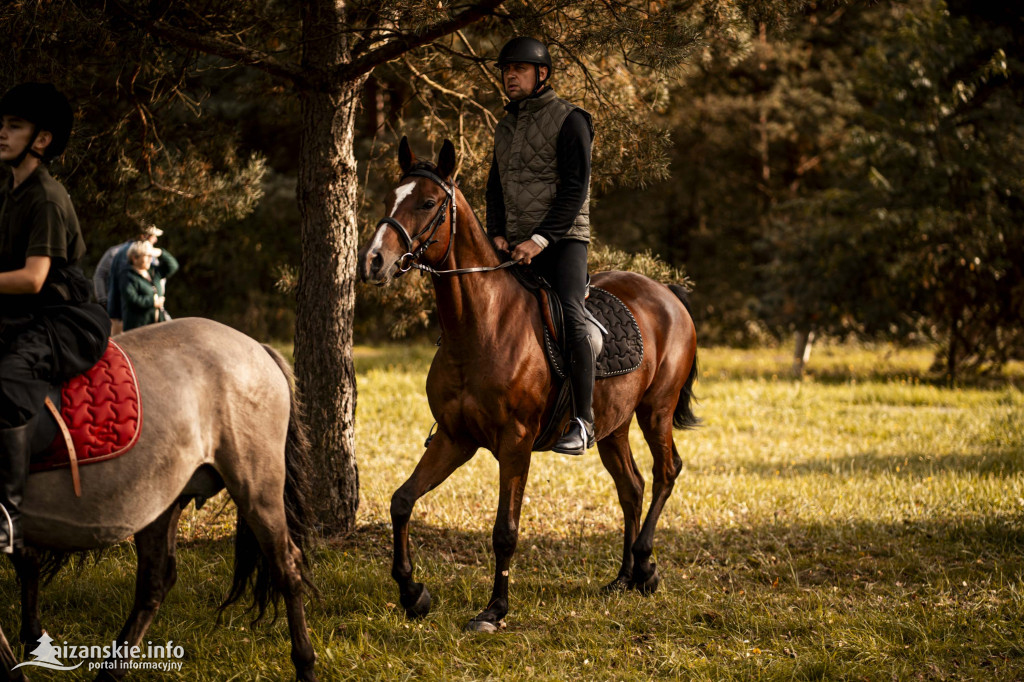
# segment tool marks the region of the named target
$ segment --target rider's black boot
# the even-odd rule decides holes
[[[574,405],[573,417],[559,441],[552,447],[553,451],[564,454],[581,455],[594,444],[594,420],[592,408],[592,401],[595,377],[595,355],[589,336],[572,348],[570,354],[570,378]]]
[[[27,480],[30,454],[31,424],[26,424],[22,426],[0,430],[0,553],[13,553],[15,549],[22,547],[21,508],[23,493]]]

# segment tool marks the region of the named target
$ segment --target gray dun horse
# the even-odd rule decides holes
[[[23,506],[26,549],[13,557],[22,592],[22,641],[33,642],[41,635],[37,597],[43,558],[110,546],[133,535],[139,559],[134,606],[116,641],[138,646],[176,577],[176,528],[183,509],[193,499],[206,499],[225,487],[239,510],[232,586],[221,609],[241,598],[250,586],[260,617],[267,605],[279,595],[284,597],[297,680],[315,680],[315,656],[307,629],[302,597],[307,581],[304,569],[305,510],[308,446],[290,368],[279,353],[222,324],[195,318],[148,326],[116,338],[136,367],[143,406],[143,426],[136,446],[120,458],[81,467],[82,497],[74,497],[67,470],[40,472],[30,476]],[[0,672],[13,681],[25,679],[10,647],[0,631]],[[108,660],[115,669],[101,672],[99,679],[120,679],[128,670],[123,659]]]

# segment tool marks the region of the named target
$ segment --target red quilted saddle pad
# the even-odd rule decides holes
[[[142,423],[142,410],[137,378],[129,357],[115,342],[110,341],[104,355],[89,371],[66,382],[61,391],[61,415],[71,434],[79,464],[83,465],[113,459],[129,451],[138,440]],[[49,452],[43,459],[32,462],[31,471],[36,472],[70,466],[67,448],[59,431]]]

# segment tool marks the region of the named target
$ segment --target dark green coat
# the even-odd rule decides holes
[[[124,308],[123,327],[125,331],[166,319],[164,311],[154,308],[154,295],[164,296],[164,289],[162,280],[171,276],[179,270],[179,264],[171,254],[165,250],[161,253],[158,262],[151,266],[149,273],[152,281],[146,279],[133,269],[128,269],[123,278],[121,295]]]

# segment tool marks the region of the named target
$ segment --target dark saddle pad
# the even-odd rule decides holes
[[[597,357],[595,378],[600,379],[629,373],[639,368],[643,359],[643,341],[638,324],[628,307],[614,295],[602,288],[591,286],[585,306],[596,322],[602,327],[603,347]],[[566,355],[545,326],[545,348],[550,362],[557,376],[563,380],[566,376]],[[564,338],[564,330],[559,328],[559,338]],[[554,291],[549,291],[549,297],[555,297]]]
[[[600,348],[597,356],[595,377],[599,379],[630,373],[641,365],[643,358],[643,341],[638,324],[628,307],[612,293],[598,287],[588,285],[586,308],[591,317],[589,326],[600,335],[600,343],[594,346]],[[514,268],[513,271],[522,284],[537,296],[542,309],[545,351],[554,372],[559,379],[566,379],[567,353],[564,347],[564,326],[560,301],[557,295],[547,282],[526,268]]]

